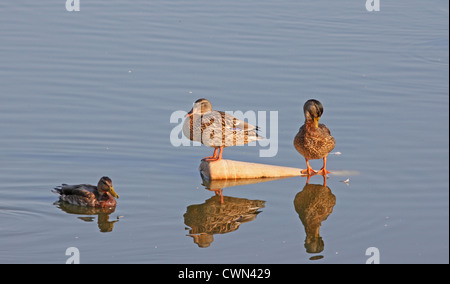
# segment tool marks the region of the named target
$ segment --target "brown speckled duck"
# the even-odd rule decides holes
[[[323,112],[323,105],[318,100],[310,99],[304,105],[305,124],[301,126],[294,140],[294,146],[299,153],[304,156],[307,165],[307,169],[303,170],[301,174],[308,174],[306,175],[317,174],[325,175],[330,172],[326,170],[327,155],[335,148],[335,139],[331,136],[330,131],[324,124],[319,124],[319,120]],[[314,171],[309,164],[309,160],[316,159],[323,159],[323,168],[318,172]]]
[[[75,185],[71,185],[63,184],[55,188],[53,192],[60,194],[60,200],[67,202],[71,204],[76,205],[90,207],[99,207],[103,208],[108,207],[114,207],[117,203],[115,198],[119,198],[118,194],[114,190],[111,179],[105,176],[100,179],[97,186],[89,185],[85,184]]]
[[[207,146],[215,148],[213,156],[203,158],[204,161],[216,161],[222,159],[223,148],[231,146],[242,145],[265,138],[257,134],[258,127],[250,124],[222,111],[213,110],[210,102],[206,99],[202,98],[197,100],[191,110],[186,116],[187,117],[183,125],[183,134],[189,139],[193,141],[197,141]]]

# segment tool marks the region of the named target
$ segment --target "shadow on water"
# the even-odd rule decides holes
[[[62,201],[58,201],[53,204],[63,211],[69,214],[80,215],[88,215],[86,216],[80,216],[77,218],[86,222],[95,222],[95,215],[97,215],[97,224],[100,232],[105,233],[113,231],[114,227],[114,223],[118,222],[120,220],[118,219],[111,221],[109,220],[110,214],[114,213],[116,207],[108,208],[101,208],[85,207],[69,204]]]
[[[336,203],[336,198],[326,183],[326,177],[324,177],[322,185],[318,184],[309,184],[309,177],[306,184],[302,190],[295,195],[294,202],[295,211],[296,211],[304,227],[306,235],[304,247],[306,248],[306,252],[312,254],[319,254],[312,257],[309,260],[315,260],[322,259],[323,255],[319,255],[324,249],[324,242],[320,234],[320,227],[323,221],[325,221],[331,213]]]

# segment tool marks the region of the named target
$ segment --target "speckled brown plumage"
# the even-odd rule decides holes
[[[335,141],[333,137],[331,136],[330,131],[324,124],[319,124],[319,128],[315,128],[314,124],[306,124],[301,127],[294,140],[294,145],[298,152],[304,156],[307,160],[316,159],[321,159],[334,149]]]
[[[221,111],[212,110],[212,107],[209,101],[205,99],[199,99],[194,104],[193,108],[187,115],[187,117],[183,125],[183,132],[186,137],[193,141],[197,141],[207,146],[215,148],[214,156],[203,158],[210,161],[221,159],[223,148],[231,146],[242,145],[264,138],[257,134],[258,127],[254,126],[231,115]],[[220,148],[220,154],[217,153]]]
[[[326,169],[326,161],[327,155],[335,148],[335,140],[331,135],[330,130],[323,124],[318,123],[320,118],[323,113],[323,106],[319,101],[311,99],[306,102],[304,106],[305,122],[300,128],[294,139],[294,146],[299,153],[304,157],[307,163],[307,169],[301,172],[309,175],[312,173],[316,173],[309,165],[309,160],[314,159],[324,159],[324,167],[317,173],[322,174],[330,173]]]

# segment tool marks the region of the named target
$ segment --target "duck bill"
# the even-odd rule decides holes
[[[118,199],[119,197],[119,195],[115,192],[113,187],[111,187],[110,190],[111,195],[116,198]]]
[[[314,117],[314,124],[316,128],[319,128],[319,123],[320,117]]]
[[[192,109],[184,116],[187,117],[191,117],[193,114],[193,109]]]

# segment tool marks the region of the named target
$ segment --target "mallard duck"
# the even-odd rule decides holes
[[[257,126],[252,125],[248,123],[222,111],[213,110],[211,104],[207,99],[201,98],[196,101],[190,111],[186,116],[187,118],[183,125],[183,132],[186,137],[193,141],[197,141],[207,146],[215,148],[213,156],[206,157],[201,160],[208,161],[216,161],[222,159],[223,148],[231,146],[242,145],[259,140],[264,138],[256,133],[259,130]]]
[[[314,174],[318,174],[325,175],[330,172],[326,170],[327,155],[335,148],[335,139],[331,136],[330,131],[324,124],[319,124],[319,120],[323,113],[323,105],[318,100],[310,99],[305,103],[303,108],[305,117],[305,122],[301,127],[294,140],[294,146],[299,153],[305,157],[307,168],[300,173],[309,175]],[[316,159],[323,159],[323,168],[318,172],[314,171],[309,164],[309,160]]]
[[[111,179],[105,176],[100,179],[97,186],[89,185],[85,184],[75,185],[71,185],[63,184],[55,188],[53,192],[60,194],[60,200],[67,202],[71,204],[89,207],[114,207],[117,203],[115,198],[119,198],[118,194],[114,190]]]

